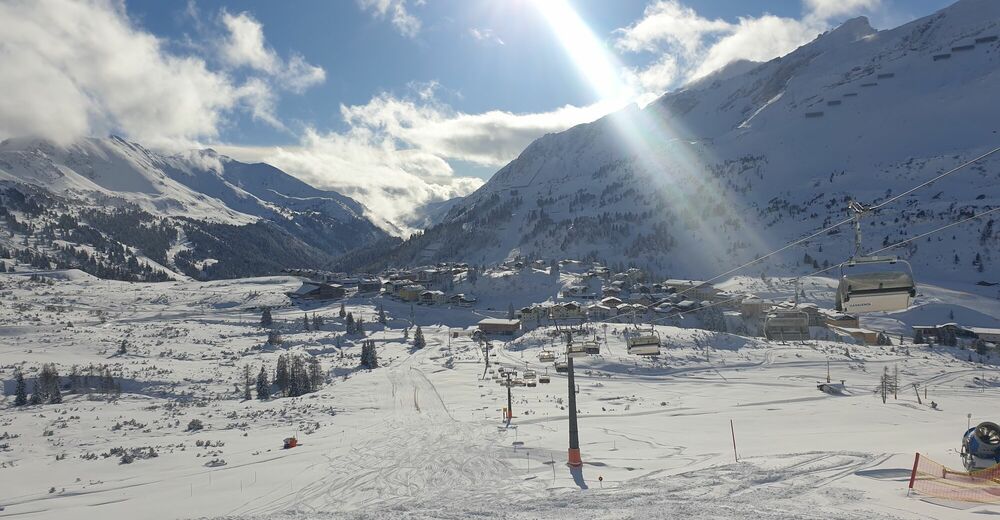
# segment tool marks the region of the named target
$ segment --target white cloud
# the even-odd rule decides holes
[[[471,27],[468,32],[475,40],[484,43],[488,43],[500,45],[505,45],[505,42],[498,36],[495,33],[492,29],[486,28],[479,28]]]
[[[854,15],[861,12],[871,12],[878,8],[881,4],[883,0],[804,0],[806,11],[806,16],[815,18],[821,20],[827,20],[843,16]]]
[[[436,84],[412,85],[417,95],[415,99],[382,93],[363,105],[341,106],[341,114],[348,128],[341,132],[321,132],[308,129],[296,147],[242,149],[238,147],[215,147],[240,159],[265,161],[318,186],[335,190],[356,198],[370,208],[376,218],[383,218],[409,231],[408,225],[416,220],[414,210],[423,204],[468,194],[483,183],[482,179],[457,176],[448,161],[465,161],[486,166],[498,167],[515,158],[530,142],[546,133],[560,131],[580,123],[589,122],[620,107],[603,104],[586,107],[567,106],[545,113],[518,114],[502,111],[468,114],[456,111],[436,100],[432,95]]]
[[[881,0],[804,0],[804,13],[801,19],[790,18],[764,14],[759,17],[740,17],[735,23],[720,19],[706,19],[678,0],[658,0],[646,8],[642,18],[629,26],[618,30],[615,45],[620,51],[658,53],[663,55],[647,66],[631,70],[634,79],[647,88],[658,86],[662,89],[702,77],[736,60],[764,61],[788,53],[828,29],[835,18],[870,11],[881,5]]]
[[[221,13],[221,19],[228,35],[220,45],[220,53],[223,61],[231,67],[247,67],[265,73],[281,86],[296,93],[300,93],[325,81],[325,71],[320,67],[307,63],[303,57],[294,53],[286,64],[273,49],[266,45],[262,24],[245,11],[234,15],[223,9]]]
[[[404,36],[412,38],[416,36],[420,31],[422,26],[421,21],[410,13],[407,6],[407,0],[358,0],[358,4],[363,10],[371,12],[373,16],[379,19],[389,19],[398,32]],[[423,1],[417,1],[414,5],[423,5]]]
[[[224,10],[221,14],[222,21],[230,36],[222,44],[222,57],[229,64],[236,67],[246,66],[272,74],[278,73],[280,61],[274,51],[266,46],[262,25],[246,12],[233,15]]]
[[[62,0],[11,1],[0,4],[0,122],[0,136],[37,135],[65,142],[83,135],[120,132],[147,142],[214,137],[226,112],[242,104],[240,89],[226,76],[209,70],[203,60],[198,57],[173,55],[165,50],[157,38],[134,28],[119,4],[107,1],[74,2]]]
[[[663,44],[679,49],[687,56],[694,55],[703,44],[703,40],[707,35],[730,32],[732,28],[731,24],[721,19],[710,20],[702,17],[693,9],[682,4],[676,0],[660,0],[646,7],[642,19],[628,27],[617,31],[621,35],[616,42],[616,47],[622,50],[634,52],[642,51],[657,52]]]
[[[226,59],[250,68],[252,73],[237,81],[227,69],[212,70],[200,47],[188,45],[183,53],[169,50],[165,42],[136,26],[129,18],[122,3],[112,0],[13,0],[0,2],[0,121],[0,138],[30,134],[66,143],[83,136],[119,133],[151,146],[170,147],[189,146],[198,141],[214,140],[235,111],[242,111],[267,124],[284,129],[276,114],[275,82],[296,93],[324,79],[324,72],[295,55],[285,64],[267,47],[258,23],[248,16],[234,17]]]

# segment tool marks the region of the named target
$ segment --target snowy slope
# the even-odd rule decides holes
[[[450,210],[442,223],[398,248],[396,261],[418,263],[442,258],[491,263],[517,254],[547,258],[575,257],[636,264],[667,274],[685,277],[708,276],[846,217],[847,200],[854,198],[870,203],[902,191],[1000,144],[1000,107],[994,100],[1000,69],[1000,3],[987,0],[963,0],[937,13],[892,30],[876,32],[864,18],[853,19],[785,56],[762,64],[738,63],[639,109],[634,106],[589,124],[539,138],[484,186]],[[874,249],[1000,204],[1000,157],[994,156],[886,208],[866,223],[865,248]],[[996,276],[999,254],[996,228],[980,220],[897,251],[935,279],[973,281]],[[851,231],[847,229],[789,252],[774,269],[785,269],[808,254],[820,264],[840,262],[851,253]],[[971,263],[979,252],[983,268]]]
[[[552,327],[542,327],[510,341],[493,341],[490,367],[549,374],[551,383],[512,388],[514,416],[509,426],[500,419],[508,391],[484,374],[484,353],[467,332],[488,310],[507,301],[503,295],[484,296],[478,308],[415,306],[374,296],[343,301],[353,316],[366,315],[368,337],[345,334],[345,320],[338,317],[341,302],[291,303],[284,294],[302,283],[294,277],[146,284],[98,280],[72,272],[42,273],[52,284],[21,274],[0,274],[0,380],[5,388],[0,408],[0,518],[320,518],[484,518],[901,519],[971,520],[997,514],[998,505],[937,503],[905,491],[915,451],[952,467],[961,465],[957,450],[967,421],[997,420],[997,352],[969,361],[970,351],[915,344],[869,347],[822,341],[792,345],[697,329],[657,326],[667,345],[658,360],[627,355],[621,324],[590,324],[600,339],[601,354],[575,359],[582,469],[567,468],[567,378],[537,356],[562,338]],[[243,370],[274,372],[279,355],[292,353],[317,359],[327,375],[320,390],[298,397],[242,400]],[[119,396],[66,388],[62,403],[13,407],[14,370],[19,367],[30,384],[47,362],[55,365],[66,384],[74,366],[84,375],[107,369],[123,389]],[[902,389],[884,403],[874,392],[884,370],[898,371]],[[262,306],[271,307],[282,346],[265,347],[266,330],[258,325]],[[381,367],[371,371],[357,368],[363,340],[375,341]],[[831,396],[816,389],[829,370],[833,380],[846,380],[846,396]],[[421,325],[428,346],[414,350],[403,328]],[[973,295],[942,293],[942,303],[961,308]],[[324,317],[322,330],[303,330],[303,313]],[[379,305],[385,307],[387,326],[368,320]],[[122,461],[121,448],[157,456]],[[297,448],[281,450],[282,440],[296,434]],[[194,418],[204,423],[201,431],[186,428]],[[918,403],[914,383],[928,396]],[[115,353],[124,339],[127,353]]]
[[[21,138],[0,142],[0,199],[12,216],[1,220],[3,226],[19,236],[0,241],[0,246],[9,247],[28,243],[26,236],[43,229],[43,238],[30,249],[35,253],[51,256],[57,264],[86,268],[86,258],[69,259],[51,243],[53,237],[62,239],[61,245],[108,249],[107,238],[128,248],[143,263],[152,263],[196,277],[220,277],[267,273],[286,267],[322,267],[348,250],[385,238],[387,234],[367,217],[368,209],[352,199],[335,192],[316,189],[267,164],[245,164],[208,150],[166,156],[114,136],[106,139],[88,138],[63,147],[41,139]],[[135,238],[127,229],[138,231],[156,230],[155,237]],[[95,231],[74,232],[78,223]],[[110,247],[104,260],[117,255],[115,247]],[[98,265],[88,268],[97,274]],[[147,223],[136,229],[137,222]],[[254,259],[253,254],[267,257]]]

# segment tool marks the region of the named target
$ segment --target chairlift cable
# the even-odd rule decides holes
[[[849,223],[856,221],[856,214],[829,226],[821,230],[787,244],[766,254],[705,280],[704,283],[709,283],[758,263],[770,257],[787,250]],[[866,212],[874,212],[906,196],[943,178],[951,175],[1000,151],[1000,146],[989,151],[933,178],[875,205],[864,208]],[[682,295],[696,288],[696,285],[675,294]]]
[[[871,252],[867,256],[871,256],[892,249],[899,247],[905,244],[950,228],[982,217],[995,212],[1000,212],[1000,207],[994,208],[946,225],[901,241]],[[741,295],[724,300],[718,301],[702,307],[685,311],[680,311],[673,314],[652,320],[651,324],[672,318],[731,302],[740,299]],[[845,261],[795,278],[796,284],[799,279],[818,275],[838,268],[849,263]]]

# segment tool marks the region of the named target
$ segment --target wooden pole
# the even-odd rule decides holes
[[[909,495],[910,490],[912,490],[914,486],[920,455],[918,451],[915,456],[913,467],[912,469],[908,487],[907,495]]]
[[[732,419],[730,420],[732,437],[734,452],[734,458],[737,463],[739,462],[737,449],[735,437],[735,433],[734,428],[733,421]]]

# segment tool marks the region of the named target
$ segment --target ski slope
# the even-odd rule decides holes
[[[338,303],[291,305],[284,293],[299,287],[298,278],[280,277],[199,283],[132,284],[99,280],[72,272],[46,272],[53,285],[32,283],[26,275],[0,275],[0,355],[6,394],[12,393],[12,367],[24,363],[28,374],[43,363],[56,362],[64,376],[71,365],[108,364],[121,379],[123,394],[116,400],[66,394],[63,404],[14,409],[9,394],[0,405],[0,432],[20,436],[0,441],[1,518],[103,518],[138,514],[151,519],[210,517],[269,518],[407,517],[612,518],[641,517],[736,518],[971,518],[1000,511],[1000,505],[964,509],[905,496],[906,482],[914,451],[958,467],[957,449],[967,420],[993,420],[1000,401],[995,355],[984,364],[968,362],[967,351],[919,346],[868,347],[827,342],[784,344],[691,328],[657,326],[667,348],[658,359],[640,359],[626,354],[621,323],[592,329],[602,342],[602,354],[576,360],[583,469],[573,472],[566,464],[566,378],[537,360],[539,350],[559,345],[551,327],[541,327],[509,342],[494,342],[491,365],[548,372],[552,383],[513,388],[513,419],[508,427],[501,419],[507,389],[484,379],[484,352],[462,330],[505,307],[496,297],[470,309],[416,306],[377,297],[350,298],[346,310],[365,317],[382,366],[372,371],[356,370],[361,338],[344,338],[342,356],[335,337],[344,330]],[[317,355],[329,377],[322,390],[302,397],[243,402],[237,389],[244,365],[272,370],[279,351]],[[265,348],[257,307],[271,305],[284,342],[281,349]],[[999,318],[996,307],[979,307],[979,296],[924,287],[944,304],[959,308],[968,303]],[[126,464],[100,454],[115,447],[154,447],[159,456]],[[901,391],[885,404],[873,392],[884,369],[900,371]],[[414,351],[403,335],[412,317],[426,335],[427,348]],[[832,396],[815,389],[825,379],[828,361],[833,381],[846,380],[847,396]],[[323,331],[303,331],[299,321],[305,311],[326,317]],[[913,383],[926,388],[938,410],[917,403]],[[371,323],[381,302],[390,318],[386,327]],[[301,445],[282,451],[282,439],[297,434]],[[189,432],[184,428],[194,417],[204,421],[204,430]],[[730,420],[734,426],[739,462],[734,461]],[[115,354],[122,338],[129,342],[129,354]],[[226,465],[205,466],[221,458]]]

